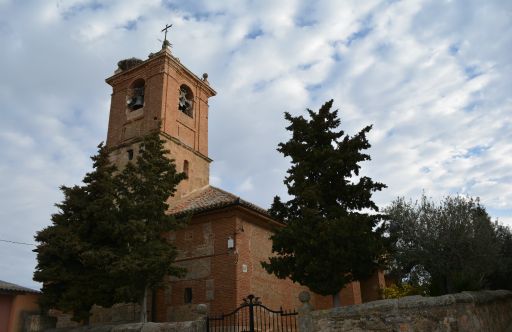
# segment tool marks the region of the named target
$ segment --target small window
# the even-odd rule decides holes
[[[139,79],[135,81],[134,81],[130,88],[128,92],[127,99],[127,107],[132,111],[142,108],[144,106],[145,82],[143,79]]]
[[[185,288],[184,293],[184,302],[185,304],[189,304],[192,303],[192,288]]]
[[[183,167],[183,172],[187,177],[188,179],[189,175],[189,162],[186,160],[184,160]]]
[[[185,85],[181,85],[180,87],[179,96],[178,109],[190,117],[193,117],[193,96],[192,91],[189,87]]]
[[[132,160],[134,155],[134,153],[133,149],[129,149],[128,151],[127,149],[128,160]]]

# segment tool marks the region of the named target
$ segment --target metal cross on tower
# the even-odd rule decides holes
[[[165,27],[165,28],[160,31],[165,32],[164,35],[164,44],[167,40],[166,36],[167,36],[168,29],[172,27],[172,24],[168,25],[167,23]]]

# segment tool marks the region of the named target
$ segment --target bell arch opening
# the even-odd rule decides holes
[[[192,91],[189,87],[184,84],[183,83],[180,87],[179,96],[178,109],[182,112],[190,117],[193,117],[193,95]]]
[[[143,108],[144,105],[145,83],[144,79],[136,79],[131,85],[128,91],[127,98],[127,106],[130,111],[134,111],[138,109]]]

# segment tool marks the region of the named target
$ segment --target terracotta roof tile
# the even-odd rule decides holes
[[[241,205],[254,210],[268,217],[268,211],[256,205],[242,199],[235,195],[215,187],[208,185],[189,194],[183,197],[170,205],[169,210],[168,210],[170,214],[179,215],[190,213],[197,213],[225,207],[232,205]]]
[[[28,288],[15,284],[0,280],[0,292],[22,293],[40,293],[39,291],[32,289]]]

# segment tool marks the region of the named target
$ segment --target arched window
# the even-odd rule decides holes
[[[180,87],[179,96],[178,109],[185,114],[191,117],[193,117],[193,96],[192,91],[189,87],[185,85],[181,85]]]
[[[183,174],[184,172],[188,179],[189,173],[189,162],[186,160],[184,160],[183,167]]]
[[[145,81],[142,79],[136,79],[132,84],[128,92],[127,99],[127,107],[132,111],[142,108],[144,105],[144,99]]]

